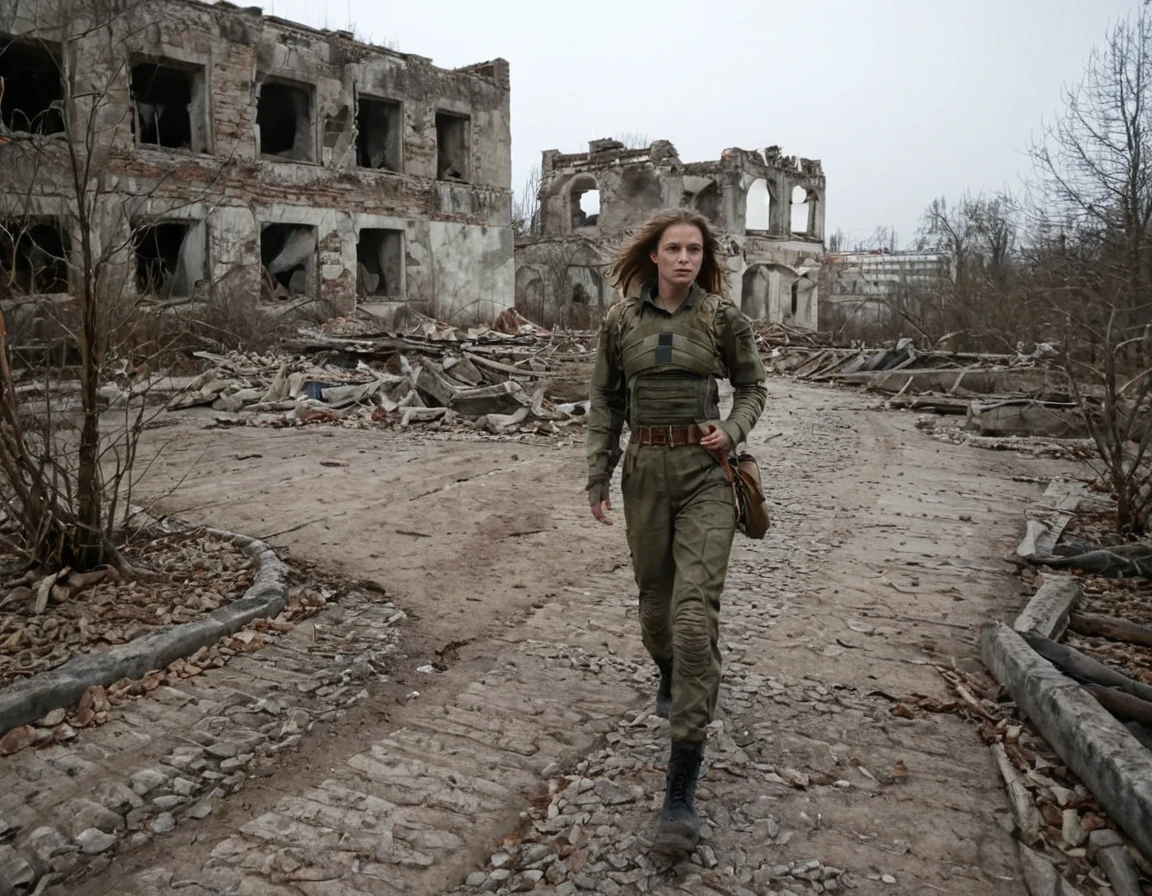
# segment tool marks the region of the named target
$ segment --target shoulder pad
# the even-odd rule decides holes
[[[604,319],[605,326],[612,327],[617,327],[622,325],[624,316],[628,311],[636,307],[639,303],[639,299],[635,297],[623,299],[610,307],[606,313]]]

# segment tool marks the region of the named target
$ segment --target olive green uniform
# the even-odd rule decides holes
[[[719,463],[701,445],[639,446],[633,438],[624,461],[622,483],[628,539],[638,589],[643,643],[655,661],[672,660],[671,740],[675,743],[702,743],[715,709],[721,676],[721,660],[718,647],[720,599],[736,524],[732,490]],[[695,284],[685,302],[671,315],[655,304],[655,284],[646,284],[639,299],[627,300],[609,311],[602,326],[592,380],[587,445],[589,500],[593,505],[608,498],[608,484],[620,454],[620,436],[625,421],[634,434],[638,426],[716,423],[736,445],[744,441],[763,411],[766,399],[765,373],[748,320],[730,300],[707,295]],[[719,420],[717,377],[727,376],[735,390],[733,407],[727,420]]]

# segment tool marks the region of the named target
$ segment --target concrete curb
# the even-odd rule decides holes
[[[55,669],[12,684],[0,690],[0,736],[18,726],[35,721],[54,709],[74,705],[89,687],[109,685],[123,678],[138,678],[155,669],[160,669],[238,630],[254,619],[277,615],[285,605],[287,593],[287,568],[268,545],[260,540],[222,530],[167,520],[161,525],[169,531],[202,530],[235,543],[247,557],[256,561],[257,570],[254,582],[241,598],[197,620],[156,631],[101,653],[77,656]]]
[[[1071,612],[1082,596],[1082,589],[1074,578],[1044,575],[1042,585],[1019,616],[1013,626],[1013,630],[1019,633],[1035,631],[1050,639],[1058,639],[1066,627]]]
[[[998,681],[1006,686],[1017,704],[1066,763],[1075,772],[1146,857],[1152,858],[1152,829],[1147,820],[1152,817],[1152,755],[1129,732],[1082,687],[1033,651],[1018,633],[999,621],[984,624],[981,634],[982,660]]]

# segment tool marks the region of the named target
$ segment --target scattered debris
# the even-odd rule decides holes
[[[502,315],[494,327],[462,330],[410,313],[414,322],[407,331],[379,333],[366,329],[363,322],[331,321],[322,330],[304,331],[286,346],[292,355],[195,352],[194,357],[209,366],[168,401],[169,411],[206,405],[229,416],[216,418],[216,425],[297,426],[317,423],[357,426],[428,424],[435,428],[477,429],[491,433],[526,432],[553,435],[562,427],[583,422],[587,412],[587,382],[593,357],[591,337],[556,338],[511,310]]]
[[[43,576],[32,570],[6,580],[0,587],[0,685],[56,668],[79,652],[90,652],[125,643],[159,627],[186,622],[238,599],[253,582],[251,562],[230,542],[200,531],[151,539],[127,547],[126,554],[137,575],[126,582],[116,570],[108,566],[82,574],[66,569]]]

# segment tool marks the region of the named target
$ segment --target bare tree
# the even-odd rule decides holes
[[[514,236],[518,238],[524,238],[538,235],[540,226],[539,215],[540,206],[541,170],[538,164],[529,171],[522,189],[515,195],[512,210],[512,224]]]
[[[1020,337],[1026,316],[1020,302],[1008,300],[1019,268],[1018,247],[1020,220],[1018,203],[1007,193],[973,196],[965,192],[953,205],[942,197],[933,200],[923,214],[915,242],[916,249],[923,253],[935,253],[949,260],[947,267],[937,266],[933,282],[923,282],[915,314],[922,323],[924,332],[934,334],[936,343],[946,338],[956,344],[979,350],[1011,350]]]
[[[136,448],[145,420],[145,402],[133,389],[161,346],[162,333],[142,310],[142,292],[166,293],[171,271],[138,262],[140,242],[161,217],[152,210],[164,206],[158,183],[127,198],[121,191],[121,172],[144,120],[144,106],[130,102],[130,44],[144,26],[136,19],[144,0],[43,0],[26,5],[6,4],[0,30],[19,39],[0,39],[0,54],[35,61],[42,84],[58,83],[58,93],[48,104],[23,110],[20,98],[10,98],[0,130],[0,163],[22,190],[0,194],[0,242],[4,308],[10,321],[19,312],[32,318],[48,345],[39,359],[25,356],[0,333],[0,507],[18,546],[37,566],[85,569],[107,563],[123,565],[114,536],[130,501]],[[109,401],[100,387],[118,378],[128,391],[102,429],[101,419]],[[60,401],[67,379],[77,383],[74,408]],[[41,380],[39,390],[24,389],[33,374]],[[162,213],[180,215],[180,205],[169,203]],[[67,292],[63,302],[44,292]]]
[[[1038,179],[1034,213],[1035,241],[1031,248],[1032,294],[1040,300],[1060,338],[1060,360],[1098,451],[1102,477],[1111,487],[1117,502],[1117,528],[1124,533],[1145,532],[1150,502],[1148,456],[1152,441],[1152,373],[1147,364],[1152,351],[1152,28],[1152,14],[1144,8],[1111,28],[1103,45],[1090,54],[1080,81],[1064,90],[1064,108],[1031,149]]]
[[[633,130],[622,131],[616,134],[613,139],[623,144],[626,149],[645,149],[649,147],[652,142],[647,133],[632,129]]]
[[[570,315],[572,303],[572,287],[570,281],[570,271],[582,249],[581,242],[574,240],[559,240],[550,242],[542,249],[543,261],[546,274],[546,284],[552,296],[557,325],[562,329],[570,326]]]
[[[1104,44],[1089,55],[1081,82],[1064,89],[1064,109],[1030,149],[1038,174],[1043,213],[1059,222],[1066,236],[1098,258],[1110,280],[1120,287],[1118,311],[1121,329],[1129,331],[1152,322],[1152,149],[1152,15],[1143,10],[1113,26]]]

